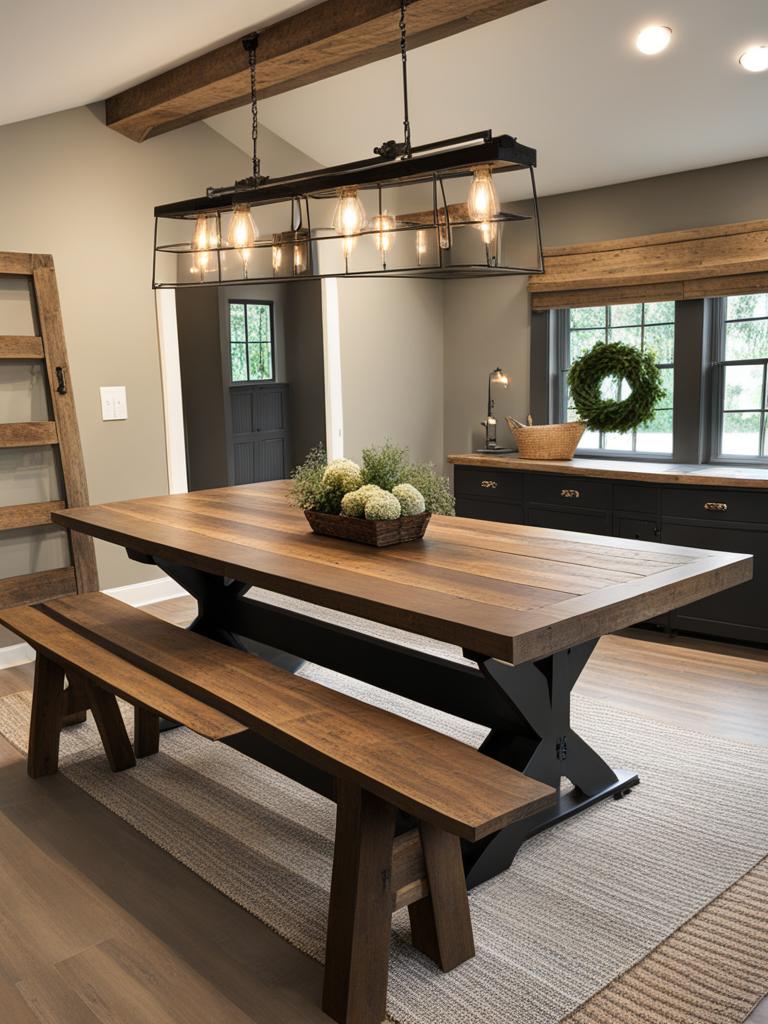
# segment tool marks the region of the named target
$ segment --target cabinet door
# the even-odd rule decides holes
[[[660,530],[656,519],[645,519],[615,514],[615,536],[627,539],[658,542],[660,538]]]
[[[741,553],[750,553],[754,555],[753,580],[677,610],[674,614],[675,625],[679,628],[737,639],[764,642],[768,641],[768,532],[750,529],[743,526],[715,526],[664,522],[662,528],[662,542],[677,545]]]
[[[568,508],[568,509],[549,508],[528,504],[526,508],[526,523],[530,525],[562,530],[607,535],[611,534],[611,513]]]
[[[459,494],[456,499],[456,516],[489,521],[520,524],[524,522],[523,509],[521,504],[466,498]]]

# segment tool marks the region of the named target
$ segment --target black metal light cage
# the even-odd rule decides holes
[[[156,207],[153,288],[164,288],[322,279],[326,277],[379,277],[462,278],[536,274],[544,272],[535,178],[536,152],[509,135],[493,136],[490,130],[413,148],[411,157],[381,157],[264,181],[247,180],[229,188],[209,189],[206,196]],[[498,213],[484,221],[470,220],[467,208],[469,188],[477,168],[488,168],[494,178],[512,171],[528,171],[529,185],[523,198],[503,203]],[[330,226],[341,190],[355,190],[365,211],[365,222],[355,234],[344,237]],[[227,243],[228,222],[236,208],[248,207],[259,236],[246,248]],[[202,249],[194,239],[195,226],[202,215],[217,226]]]

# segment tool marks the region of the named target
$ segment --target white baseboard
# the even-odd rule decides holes
[[[134,607],[140,607],[182,596],[188,596],[186,591],[177,583],[168,576],[164,575],[158,578],[133,584],[107,589],[104,593]]]
[[[0,648],[0,671],[4,669],[28,663],[34,660],[35,654],[33,649],[26,643],[23,642]]]
[[[167,575],[156,579],[108,589],[103,592],[134,607],[140,607],[186,595],[187,592]],[[31,646],[25,643],[18,643],[0,648],[0,670],[28,663],[34,660],[34,651]]]

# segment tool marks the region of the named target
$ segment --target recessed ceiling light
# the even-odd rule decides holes
[[[672,32],[670,27],[654,25],[645,28],[639,33],[636,39],[636,46],[639,51],[646,55],[656,55],[666,49],[671,40]]]
[[[740,55],[739,62],[744,69],[751,72],[760,72],[768,70],[768,45],[763,44],[751,46]]]

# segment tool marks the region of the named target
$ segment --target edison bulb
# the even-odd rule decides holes
[[[421,258],[427,254],[428,248],[427,232],[423,228],[416,231],[416,251],[418,263],[421,264]]]
[[[473,173],[473,180],[470,186],[467,205],[470,220],[484,222],[495,217],[499,213],[500,207],[498,195],[493,181],[491,169],[488,165],[474,168]]]
[[[280,271],[282,264],[282,246],[280,243],[280,235],[274,235],[271,252],[273,272],[277,273]]]
[[[355,248],[357,243],[357,238],[354,236],[343,236],[341,240],[342,251],[345,261],[348,260]]]
[[[479,227],[484,245],[488,246],[495,242],[497,235],[497,224],[494,222],[485,221],[480,224]]]
[[[250,249],[258,236],[258,231],[251,216],[250,209],[247,204],[238,204],[234,208],[228,234],[228,244],[239,249]]]
[[[343,188],[340,194],[333,217],[332,226],[337,233],[343,236],[358,234],[363,228],[365,221],[365,212],[359,199],[357,189],[351,188]]]
[[[193,265],[194,269],[203,273],[207,272],[210,268],[211,254],[205,250],[195,251],[193,255]]]
[[[306,243],[302,241],[295,241],[293,247],[293,270],[294,274],[302,274],[306,269]]]
[[[192,243],[192,250],[204,250],[217,248],[219,244],[219,237],[217,216],[199,215],[196,220]]]
[[[396,225],[395,218],[385,211],[374,217],[371,222],[371,227],[374,232],[373,238],[378,251],[384,254],[388,253],[393,247],[395,240],[395,236],[394,232]]]

